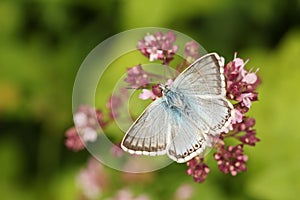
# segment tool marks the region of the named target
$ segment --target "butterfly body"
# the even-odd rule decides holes
[[[167,106],[171,109],[177,109],[182,110],[186,104],[185,105],[184,95],[182,95],[182,94],[165,87],[166,88],[162,88],[162,101],[166,103]]]
[[[224,59],[215,53],[211,53],[199,58],[176,78],[171,86],[161,84],[162,93],[162,97],[157,99],[149,105],[136,121],[129,129],[123,139],[121,146],[124,150],[132,154],[156,156],[166,154],[172,159],[180,163],[186,162],[204,151],[207,147],[212,145],[213,138],[226,130],[229,125],[231,120],[233,107],[231,103],[226,100],[225,79],[223,73]]]

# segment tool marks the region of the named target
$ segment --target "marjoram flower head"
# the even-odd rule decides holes
[[[132,88],[136,89],[148,86],[150,82],[149,75],[146,71],[143,70],[141,65],[138,65],[131,68],[128,68],[127,73],[127,77],[125,78],[125,82],[127,82]]]
[[[66,137],[65,144],[68,148],[72,150],[77,151],[84,149],[85,143],[88,142],[92,142],[96,140],[98,135],[99,127],[104,128],[105,128],[108,122],[104,120],[104,116],[103,111],[99,109],[95,110],[95,109],[87,105],[81,105],[78,109],[74,116],[74,122],[75,126],[70,128],[66,131]]]
[[[137,47],[139,51],[147,57],[148,57],[150,61],[158,60],[162,60],[165,64],[169,63],[173,58],[178,49],[178,46],[174,45],[174,43],[176,39],[176,35],[172,32],[171,31],[164,34],[161,32],[157,32],[153,34],[154,35],[148,33],[140,42],[139,40]]]

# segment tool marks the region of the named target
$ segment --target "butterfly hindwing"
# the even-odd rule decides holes
[[[167,153],[169,157],[179,163],[187,162],[188,161],[197,155],[203,152],[206,147],[210,144],[210,140],[207,134],[203,130],[198,128],[198,127],[187,115],[183,114],[174,113],[171,119],[173,124],[170,131],[170,142],[167,148]]]
[[[227,128],[231,120],[233,113],[233,107],[231,103],[229,101],[222,97],[216,98],[211,98],[196,97],[192,98],[189,98],[189,103],[192,108],[194,116],[190,119],[196,123],[200,123],[199,125],[204,122],[208,127],[209,129],[209,133],[213,135],[219,134],[222,132],[227,131]]]

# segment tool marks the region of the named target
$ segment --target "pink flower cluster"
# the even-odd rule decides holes
[[[260,79],[256,74],[256,72],[251,72],[247,71],[244,67],[248,61],[244,62],[241,58],[238,58],[236,52],[234,58],[234,59],[226,65],[224,70],[227,83],[227,97],[234,101],[235,114],[230,127],[231,131],[229,135],[224,135],[221,137],[234,137],[239,140],[244,144],[254,146],[259,140],[256,136],[256,132],[254,128],[255,123],[255,119],[249,117],[245,115],[251,107],[253,101],[258,101],[258,94],[256,91],[257,87],[260,83]]]
[[[140,52],[149,58],[150,61],[158,60],[162,60],[165,64],[169,63],[173,58],[178,49],[178,46],[174,45],[174,43],[176,39],[176,35],[172,32],[171,31],[164,34],[161,32],[157,32],[153,34],[154,35],[148,33],[140,42],[139,40],[137,47]]]
[[[187,174],[193,177],[195,182],[201,183],[205,181],[209,172],[210,172],[210,168],[205,164],[204,159],[198,156],[196,156],[196,157],[189,161],[187,163],[188,168],[186,172],[187,172]]]
[[[122,98],[127,97],[129,92],[126,89],[122,88],[119,94],[115,94],[110,96],[106,104],[108,112],[105,116],[101,109],[96,109],[87,105],[81,105],[78,110],[74,115],[74,126],[68,129],[65,134],[66,139],[65,140],[65,144],[68,149],[75,151],[79,151],[84,149],[87,142],[93,142],[97,140],[98,134],[102,132],[110,123],[114,121],[114,119],[118,118],[122,109],[122,106],[124,102]],[[120,147],[120,144],[115,144],[111,149],[111,154],[116,157],[119,157],[123,155],[123,151]],[[103,130],[99,130],[100,128]]]
[[[256,130],[253,128],[255,124],[255,119],[253,118],[248,117],[244,116],[241,123],[234,124],[233,127],[233,131],[231,132],[231,136],[234,136],[244,144],[246,145],[255,146],[256,143],[260,141],[259,138],[256,137]],[[242,135],[238,133],[243,133]]]
[[[187,62],[190,63],[194,62],[196,59],[200,57],[199,52],[199,45],[198,43],[194,41],[189,41],[191,42],[187,42],[185,46],[185,51],[184,51]]]
[[[148,73],[147,72],[143,70],[141,65],[138,65],[127,69],[127,77],[125,78],[125,82],[126,82],[132,87],[135,89],[141,88],[142,87],[146,87],[148,86],[150,82],[150,78]]]
[[[248,61],[244,62],[243,59],[237,57],[237,53],[235,53],[234,59],[225,66],[224,71],[227,81],[227,97],[232,100],[239,102],[239,104],[235,106],[242,112],[248,111],[248,110],[251,106],[253,101],[257,101],[257,92],[255,91],[260,82],[259,78],[258,77],[255,72],[251,72],[247,71],[244,67]]]
[[[217,162],[220,171],[226,174],[229,173],[233,176],[237,175],[238,172],[246,171],[247,170],[246,165],[246,161],[248,160],[248,156],[244,155],[243,152],[243,146],[244,145],[240,144],[236,146],[228,146],[226,149],[224,141],[220,141],[217,145],[218,152],[214,154],[214,158]]]
[[[80,171],[77,177],[77,182],[78,186],[82,189],[83,195],[89,199],[95,199],[102,195],[103,190],[108,184],[108,178],[103,165],[99,162],[93,158],[88,159],[88,164],[86,168],[80,170]]]
[[[73,150],[76,151],[84,149],[85,143],[88,142],[92,142],[96,140],[97,139],[98,131],[99,126],[103,128],[107,125],[108,122],[104,120],[104,116],[101,110],[100,109],[96,110],[86,105],[81,105],[78,110],[74,116],[74,122],[75,126],[68,129],[66,133],[66,137],[65,144],[68,148]]]
[[[122,97],[126,97],[128,94],[127,95],[127,90],[121,90],[120,93],[120,95],[116,95],[116,94],[110,96],[106,104],[106,108],[108,109],[109,115],[109,119],[112,120],[113,120],[119,117],[121,112],[120,110],[122,107],[123,101]]]

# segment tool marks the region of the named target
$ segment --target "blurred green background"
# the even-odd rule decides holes
[[[224,56],[228,61],[236,50],[242,58],[251,58],[248,68],[257,67],[263,82],[259,89],[259,102],[254,104],[251,113],[257,120],[256,129],[261,140],[255,148],[246,148],[246,152],[249,156],[248,171],[235,177],[221,174],[217,169],[216,163],[209,160],[212,171],[204,184],[197,184],[185,174],[186,166],[174,164],[156,173],[145,181],[138,180],[129,183],[118,179],[120,173],[107,169],[112,177],[110,194],[126,186],[137,193],[146,193],[153,199],[172,199],[175,190],[183,183],[190,184],[194,190],[193,199],[295,199],[300,196],[300,158],[299,154],[300,128],[300,95],[299,91],[300,77],[299,57],[300,53],[300,0],[272,0],[258,1],[216,0],[204,1],[184,0],[146,1],[132,0],[122,1],[112,0],[108,1],[58,0],[49,1],[35,0],[20,1],[16,0],[1,0],[0,5],[0,166],[0,199],[83,199],[76,183],[76,177],[80,169],[86,165],[89,156],[87,152],[74,153],[64,148],[64,131],[72,125],[72,89],[77,70],[87,54],[100,42],[113,35],[128,29],[147,26],[155,26],[173,29],[190,36],[203,45],[208,52],[215,51]]]

